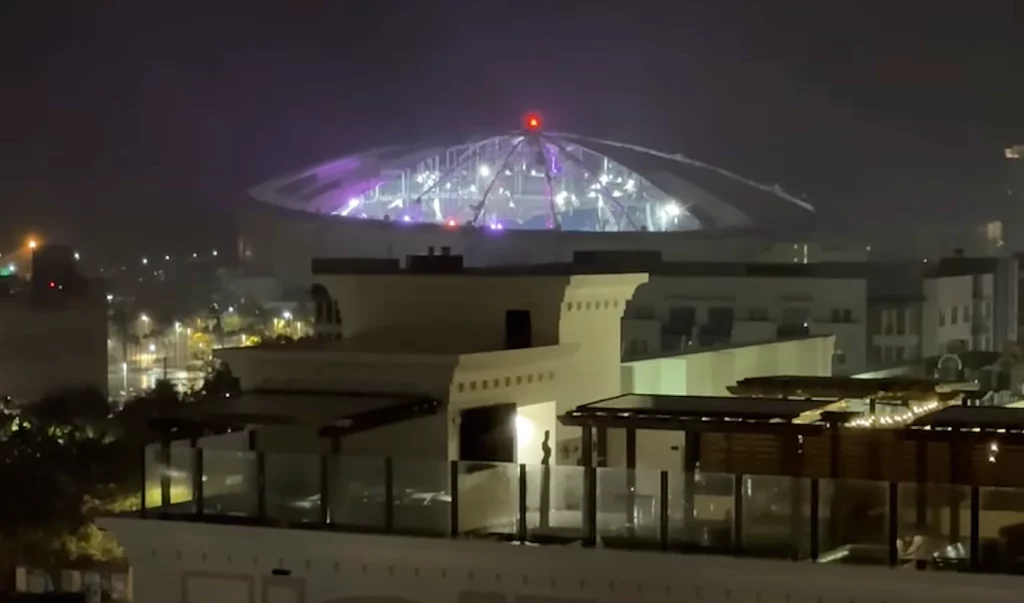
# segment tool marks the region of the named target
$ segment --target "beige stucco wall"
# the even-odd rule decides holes
[[[683,354],[675,356],[622,363],[622,393],[643,393],[647,394],[729,396],[728,387],[745,378],[778,375],[807,376],[831,376],[831,360],[835,343],[835,336],[825,335],[795,340],[770,342]]]

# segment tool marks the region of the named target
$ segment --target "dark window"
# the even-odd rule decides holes
[[[675,331],[687,333],[691,333],[696,321],[696,309],[690,306],[669,307],[668,320],[668,325]]]
[[[532,347],[532,324],[531,315],[529,310],[507,310],[505,320],[505,349],[520,349]]]
[[[499,404],[462,410],[459,431],[459,456],[461,460],[470,461],[512,463],[516,461],[516,440],[515,426],[516,408],[515,404]]]

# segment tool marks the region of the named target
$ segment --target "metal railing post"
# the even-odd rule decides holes
[[[450,537],[456,538],[460,535],[459,526],[459,505],[460,501],[459,490],[459,460],[451,460],[449,465],[450,497]]]
[[[203,448],[197,446],[192,449],[193,455],[192,481],[193,505],[193,512],[198,518],[202,518],[205,512],[204,475],[204,452]]]
[[[659,540],[661,549],[666,551],[669,547],[669,475],[668,471],[662,470],[660,473],[659,496]]]
[[[520,544],[524,544],[528,540],[527,493],[527,466],[521,463],[518,467],[518,537]]]
[[[384,502],[385,506],[384,513],[384,527],[386,532],[392,532],[394,528],[394,480],[393,461],[391,457],[384,458],[384,473],[385,483]]]

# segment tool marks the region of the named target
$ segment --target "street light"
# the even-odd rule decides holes
[[[38,246],[38,242],[34,239],[29,239],[27,245],[30,250],[35,250]]]

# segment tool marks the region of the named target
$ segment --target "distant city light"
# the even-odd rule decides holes
[[[140,320],[143,322],[147,322],[150,320],[148,316],[144,313],[142,314],[140,314]]]
[[[292,314],[291,312],[286,310],[282,313],[282,317],[286,320],[291,320],[292,318]]]
[[[165,255],[164,258],[165,261],[170,261],[171,258],[170,255]]]
[[[489,165],[483,163],[478,166],[478,172],[480,176],[485,178],[491,176],[491,169]]]
[[[148,264],[148,260],[146,257],[142,257],[141,261],[142,265],[146,265]]]
[[[212,256],[216,257],[218,256],[218,252],[215,248],[213,251],[212,249]]]
[[[112,294],[107,294],[106,297],[106,299],[108,303],[113,301],[114,297]]]
[[[192,254],[192,258],[194,259],[198,257],[198,253],[193,252],[195,253]]]
[[[79,258],[81,257],[79,252],[75,251],[74,254],[74,258],[76,261],[81,259]]]
[[[154,353],[156,352],[156,348],[155,344],[151,343],[150,343],[148,347],[150,353]]]

